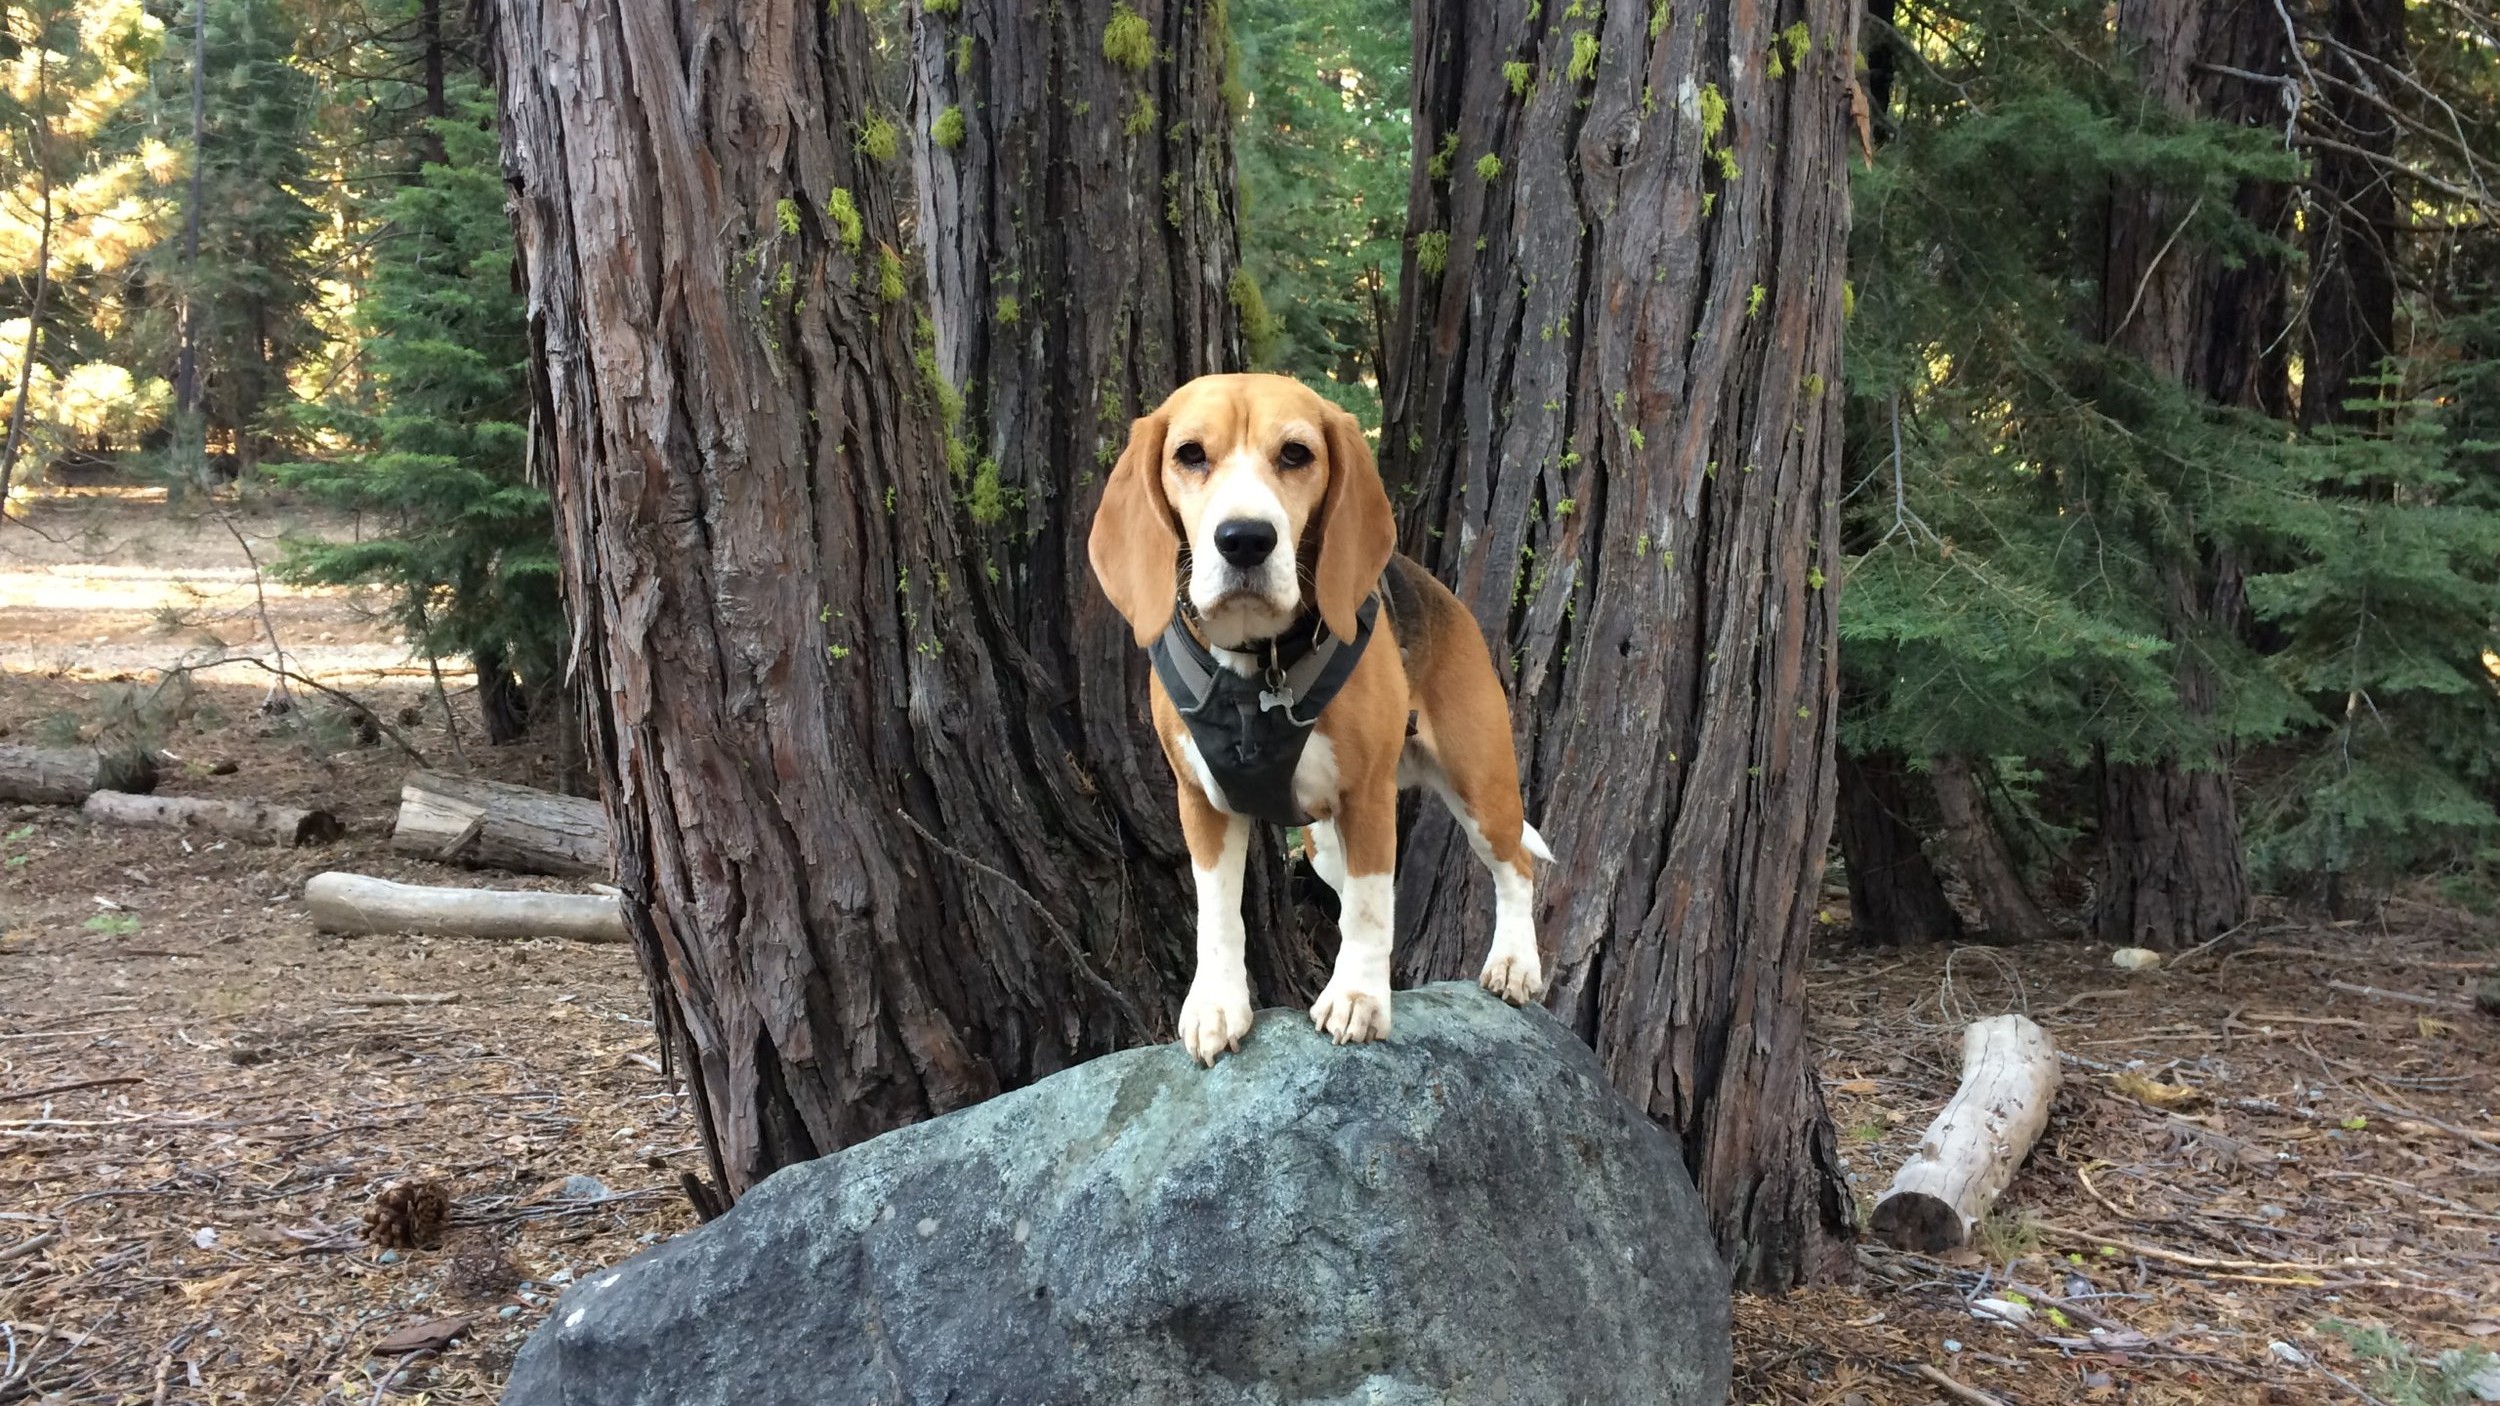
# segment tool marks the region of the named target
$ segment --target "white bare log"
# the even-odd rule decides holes
[[[326,843],[344,835],[344,826],[326,810],[293,808],[258,802],[199,798],[142,796],[102,789],[87,796],[81,811],[90,821],[127,826],[150,826],[204,831],[246,840],[252,843],[284,847]]]
[[[626,942],[627,931],[618,901],[612,896],[418,886],[347,873],[329,871],[307,881],[304,898],[317,929],[347,935],[404,933],[489,938],[559,937],[592,942]]]
[[[502,783],[417,770],[404,779],[400,809],[391,842],[395,850],[447,862],[564,877],[605,877],[611,870],[609,834],[604,813],[598,802]]]
[[[142,793],[153,788],[157,779],[153,759],[143,753],[106,754],[90,748],[48,748],[0,745],[0,802],[76,805],[100,788]]]
[[[1961,1084],[1875,1208],[1869,1226],[1874,1235],[1896,1248],[1931,1254],[1960,1247],[2010,1183],[2046,1125],[2059,1077],[2054,1044],[2042,1028],[2024,1016],[2008,1014],[1981,1019],[1964,1030]]]

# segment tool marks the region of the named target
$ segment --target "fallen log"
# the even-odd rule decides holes
[[[1869,1231],[1892,1247],[1930,1255],[1962,1246],[2011,1181],[2046,1124],[2059,1077],[2054,1045],[2045,1030],[2024,1016],[2008,1014],[1973,1022],[1964,1032],[1962,1073],[1959,1087],[1877,1205],[1870,1219]]]
[[[611,871],[610,844],[605,813],[597,802],[503,783],[417,770],[404,779],[400,808],[390,843],[395,850],[440,861],[563,877],[607,876]]]
[[[74,805],[100,789],[143,794],[153,790],[158,779],[153,756],[138,750],[104,752],[89,748],[47,748],[0,745],[0,802],[14,802]]]
[[[133,795],[115,790],[97,790],[86,798],[81,811],[90,821],[121,825],[162,827],[205,831],[281,848],[327,843],[345,835],[344,825],[327,810],[294,808],[259,802]]]
[[[318,930],[348,935],[405,933],[490,938],[560,937],[593,942],[624,942],[628,935],[618,900],[613,896],[415,886],[340,871],[314,875],[306,884],[304,900]]]

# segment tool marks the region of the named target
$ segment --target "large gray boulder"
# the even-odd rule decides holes
[[[1604,1082],[1594,1056],[1543,1010],[1515,1011],[1468,984],[1400,993],[1389,1042],[1334,1048],[1299,1011],[1264,1011],[1243,1050],[1202,1071],[1176,1045],[1129,1051],[770,1177],[721,1219],[575,1286],[518,1358],[505,1406],[779,1406],[783,1403],[879,1403],[883,1406],[1195,1406],[1195,1402],[1671,1406],[1725,1401],[1731,1368],[1728,1282],[1674,1143]]]

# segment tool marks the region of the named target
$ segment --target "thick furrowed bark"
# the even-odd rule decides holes
[[[1125,860],[1123,831],[1080,762],[1049,728],[1024,725],[1060,703],[1013,642],[1013,624],[975,583],[986,571],[946,467],[940,389],[916,367],[918,308],[888,171],[874,155],[905,116],[876,107],[866,67],[873,47],[861,6],[768,3],[500,0],[497,36],[508,166],[542,365],[537,445],[552,488],[620,887],[664,1027],[680,1044],[721,1177],[735,1193],[780,1166],[973,1101],[1121,1044],[1168,1035],[1179,944],[1143,925],[1150,908]]]
[[[1416,6],[1417,169],[1384,458],[1407,504],[1407,547],[1439,570],[1483,623],[1514,694],[1531,813],[1560,858],[1542,878],[1540,926],[1555,950],[1552,1005],[1590,1038],[1619,1086],[1678,1131],[1741,1283],[1773,1289],[1842,1270],[1850,1215],[1806,1045],[1802,974],[1833,806],[1834,634],[1839,351],[1850,30],[1846,5],[1679,9],[1653,36],[1648,6]],[[1427,807],[1403,866],[1399,909],[1409,979],[1472,972],[1489,908],[1465,844]],[[1532,82],[1514,91],[1508,62],[1530,63]]]
[[[985,568],[969,581],[1018,645],[1017,666],[1051,707],[1031,720],[1034,747],[1058,746],[1078,757],[1129,849],[1138,906],[1131,921],[1154,940],[1185,940],[1196,913],[1169,775],[1146,713],[1146,660],[1091,578],[1085,543],[1094,504],[1131,421],[1189,378],[1242,366],[1231,284],[1237,262],[1220,10],[1190,1],[1136,10],[1151,42],[1106,53],[1113,0],[1079,0],[1040,9],[1003,0],[966,0],[953,11],[914,13],[914,150],[937,368],[963,396],[956,455]],[[1253,972],[1269,1003],[1309,1002],[1327,975],[1286,898],[1276,846],[1257,846],[1245,905]]]

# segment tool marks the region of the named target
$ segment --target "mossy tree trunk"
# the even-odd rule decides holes
[[[1842,2],[1415,4],[1416,165],[1383,459],[1405,502],[1406,545],[1449,581],[1488,633],[1512,691],[1532,815],[1560,858],[1541,879],[1539,925],[1553,955],[1552,1007],[1592,1041],[1617,1085],[1678,1133],[1740,1284],[1770,1290],[1845,1271],[1851,1214],[1806,1037],[1804,970],[1833,813],[1841,329],[1852,9]],[[1481,958],[1491,901],[1464,840],[1428,807],[1402,863],[1398,901],[1407,979],[1468,973]]]
[[[504,135],[540,374],[536,444],[552,490],[593,744],[629,917],[667,1038],[685,1063],[718,1174],[734,1194],[781,1166],[971,1102],[1121,1045],[1169,1036],[1187,933],[1151,927],[1138,885],[1170,883],[1124,862],[1124,822],[1061,730],[1064,680],[1036,664],[1000,594],[981,588],[992,554],[947,466],[945,409],[896,194],[908,115],[881,105],[867,68],[875,51],[864,7],[784,0],[495,0]]]
[[[1023,646],[1020,662],[1060,738],[1094,786],[1115,845],[1100,862],[1128,861],[1126,922],[1146,941],[1187,938],[1196,915],[1169,773],[1146,714],[1147,663],[1090,575],[1085,544],[1094,505],[1133,419],[1193,376],[1241,369],[1234,200],[1222,6],[1203,0],[1134,7],[1120,0],[1070,0],[1046,8],[1007,0],[962,0],[915,7],[913,144],[921,242],[930,276],[929,356],[959,400],[949,454],[982,569],[966,585]],[[1327,970],[1296,924],[1275,846],[1261,845],[1253,862],[1246,909],[1253,975],[1270,1001],[1309,1003]]]

